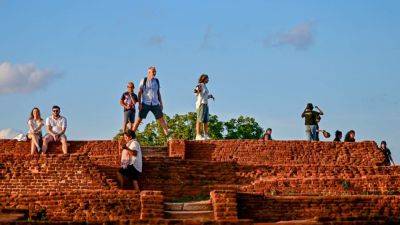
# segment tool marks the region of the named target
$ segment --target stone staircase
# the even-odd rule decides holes
[[[209,200],[205,200],[207,201],[188,202],[182,203],[174,203],[168,202],[164,203],[164,214],[166,219],[179,219],[202,220],[213,220],[214,214],[213,216],[213,211],[211,201]]]

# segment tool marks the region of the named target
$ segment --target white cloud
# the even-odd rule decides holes
[[[10,128],[5,128],[7,129],[0,130],[0,139],[12,139],[17,136],[20,132],[14,130]]]
[[[14,65],[9,62],[0,62],[0,94],[13,93],[30,93],[45,87],[50,83],[56,78],[60,75],[49,69],[40,69],[35,66],[35,64],[14,64]]]
[[[282,46],[289,45],[294,47],[298,50],[305,50],[309,48],[314,42],[314,22],[306,22],[297,25],[288,31],[275,34],[268,37],[264,40],[264,45],[268,47],[271,46],[277,47],[278,46]]]

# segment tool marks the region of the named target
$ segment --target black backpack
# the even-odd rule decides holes
[[[143,85],[143,89],[147,88],[146,87],[147,81],[147,77],[145,77],[144,80]],[[160,87],[159,80],[156,78],[152,78],[154,79],[155,79],[155,81],[157,82],[158,90]]]

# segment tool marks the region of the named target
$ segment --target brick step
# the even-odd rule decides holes
[[[168,202],[164,203],[164,209],[167,211],[212,211],[212,205],[210,200],[205,200],[207,201],[190,202],[182,203],[176,203]]]
[[[201,220],[213,220],[213,215],[214,217],[213,211],[164,211],[165,217],[167,219],[182,219]]]
[[[270,178],[268,179],[262,178],[249,185],[242,186],[239,190],[246,192],[263,193],[269,195],[280,195],[284,196],[291,195],[336,195],[339,193],[343,193],[355,195],[356,194],[375,194],[379,195],[383,194],[387,194],[391,195],[396,194],[400,194],[399,190],[400,184],[400,176],[378,175],[362,178],[352,178],[348,179],[338,178],[285,178]]]
[[[0,223],[13,222],[15,222],[21,220],[25,220],[27,219],[25,215],[25,214],[18,213],[14,213],[6,214],[0,213]]]
[[[11,222],[19,221],[28,219],[29,211],[24,209],[11,209],[3,208],[5,209],[0,209],[0,223]]]

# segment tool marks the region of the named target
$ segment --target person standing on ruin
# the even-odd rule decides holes
[[[127,125],[131,128],[132,128],[135,121],[135,116],[136,112],[135,105],[138,101],[138,97],[137,96],[134,92],[134,84],[133,82],[129,82],[127,86],[127,91],[123,93],[120,100],[120,105],[123,107],[124,113],[123,125],[122,129],[124,133],[127,129]]]
[[[305,123],[307,140],[310,141],[317,141],[318,139],[317,135],[318,129],[318,120],[320,120],[319,116],[324,115],[324,114],[321,109],[317,106],[315,106],[315,108],[319,111],[314,111],[314,108],[313,104],[312,103],[308,103],[305,110],[304,111],[301,116],[301,117],[305,119]]]
[[[212,99],[215,100],[214,95],[210,94],[208,89],[206,85],[209,81],[209,79],[208,75],[204,74],[202,74],[199,79],[198,84],[195,89],[194,92],[197,97],[196,104],[196,111],[197,115],[196,124],[196,140],[208,140],[210,139],[209,134],[208,124],[209,120],[209,114],[208,99]],[[201,129],[202,126],[203,128],[203,133],[205,134],[202,134]]]
[[[46,127],[47,133],[45,137],[44,138],[43,143],[42,154],[46,154],[49,142],[61,142],[62,146],[62,150],[65,155],[68,151],[67,146],[67,138],[65,134],[67,127],[67,119],[59,114],[61,110],[60,107],[56,105],[52,107],[52,115],[46,119]]]
[[[346,133],[345,137],[344,142],[355,142],[356,140],[355,141],[355,136],[356,134],[354,130],[350,130],[350,131]]]
[[[386,141],[382,141],[380,147],[381,152],[384,154],[385,158],[384,165],[389,166],[392,164],[395,165],[395,163],[392,157],[391,152],[389,148],[387,148],[387,144]]]
[[[139,107],[139,115],[135,122],[135,123],[132,129],[135,132],[138,128],[142,121],[142,120],[146,118],[149,112],[152,112],[156,119],[159,123],[163,129],[165,135],[169,140],[170,135],[167,123],[164,118],[163,111],[163,102],[161,97],[160,88],[160,84],[159,80],[155,77],[157,72],[156,67],[152,66],[148,68],[147,77],[141,80],[138,93]]]
[[[41,117],[40,109],[36,107],[32,109],[28,123],[29,130],[28,135],[27,135],[30,140],[31,138],[31,155],[33,155],[36,149],[40,154],[41,150],[40,143],[42,139],[42,129],[44,125],[44,121]]]
[[[142,154],[140,145],[136,138],[135,132],[131,131],[132,130],[127,130],[124,134],[124,140],[127,142],[121,146],[122,150],[121,157],[121,167],[118,173],[123,176],[125,179],[133,182],[133,186],[135,190],[139,190],[139,186],[138,181],[142,172]]]

